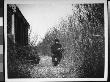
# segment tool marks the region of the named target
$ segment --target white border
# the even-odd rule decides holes
[[[8,79],[7,74],[7,4],[34,4],[38,2],[38,1],[42,1],[40,2],[45,1],[68,1],[66,0],[5,0],[4,3],[4,31],[5,35],[4,33],[5,37],[5,78],[6,82],[19,82],[30,81],[28,82],[33,81],[38,81],[36,82],[41,81],[106,81],[108,76],[108,21],[107,6],[107,0],[73,0],[75,4],[76,3],[80,4],[87,3],[104,3],[104,16],[105,20],[104,18],[105,24],[104,22],[105,32],[105,67],[104,78],[32,78],[26,79],[28,78],[24,79],[20,78],[22,79]],[[72,0],[67,0],[70,1]]]
[[[0,26],[3,26],[3,17],[0,17]]]
[[[0,55],[3,54],[3,45],[0,45]]]

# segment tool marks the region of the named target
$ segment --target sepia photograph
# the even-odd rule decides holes
[[[5,12],[6,10],[5,17],[6,15],[5,22],[6,26],[5,27],[5,33],[6,31],[5,40],[5,64],[6,62],[5,69],[5,76],[6,80],[15,79],[34,79],[38,80],[35,78],[42,79],[51,79],[53,78],[59,80],[68,79],[67,82],[70,79],[79,78],[77,79],[83,78],[87,80],[87,78],[93,80],[93,78],[97,79],[97,81],[102,79],[107,79],[107,67],[107,59],[106,59],[108,55],[107,52],[107,41],[106,43],[107,37],[107,21],[106,17],[107,13],[106,9],[107,5],[106,0],[102,2],[95,3],[86,3],[86,0],[82,3],[76,3],[72,0],[61,0],[57,1],[53,0],[49,0],[43,1],[45,0],[39,0],[35,2],[29,3],[27,5],[26,0],[23,2],[25,3],[19,2],[21,3],[11,2],[13,3],[7,1],[6,3],[5,1]]]

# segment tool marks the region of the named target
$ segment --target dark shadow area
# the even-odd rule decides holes
[[[8,70],[8,78],[28,78],[30,77],[29,73],[29,69],[33,66],[30,65],[37,64],[39,63],[39,57],[34,55],[32,55],[36,53],[33,46],[30,46],[28,40],[29,42],[28,31],[28,30],[30,27],[29,23],[28,23],[22,14],[19,9],[16,5],[12,4],[13,5],[7,5],[7,22],[8,20],[7,26],[8,24],[7,29],[7,34],[8,32],[7,40],[8,44],[7,45],[7,56],[8,60],[7,58]]]
[[[2,22],[2,23],[0,23],[0,49],[4,49],[4,37],[3,36],[5,35],[3,34],[4,32],[3,32],[4,31],[3,22],[2,21],[3,21],[4,15],[3,14],[4,14],[4,0],[2,0],[0,1],[0,18],[2,18],[2,21],[0,21],[0,22]],[[0,50],[0,81],[4,81],[5,80],[4,76],[5,76],[5,70],[4,70],[5,69],[4,66],[5,66],[5,63],[4,63],[4,52],[3,52],[4,50]],[[3,47],[3,48],[2,47]],[[2,65],[3,65],[3,66]],[[3,68],[2,68],[3,67]]]

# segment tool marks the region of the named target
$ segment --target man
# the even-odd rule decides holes
[[[62,56],[62,52],[63,48],[62,50],[62,45],[60,44],[58,39],[55,39],[55,43],[51,46],[51,51],[53,55],[52,56],[52,61],[55,67],[56,66],[57,66],[61,60]]]

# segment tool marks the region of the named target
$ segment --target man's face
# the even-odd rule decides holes
[[[57,40],[55,43],[59,43]]]

